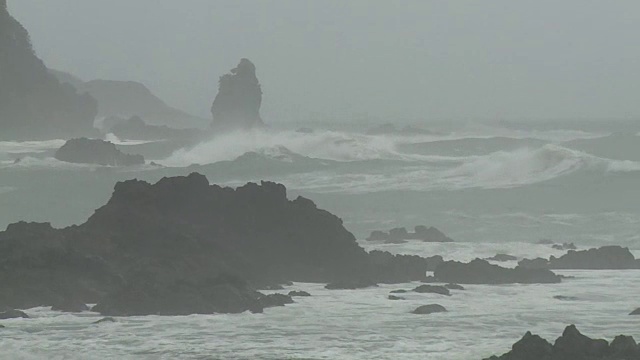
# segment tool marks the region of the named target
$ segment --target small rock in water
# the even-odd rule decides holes
[[[30,318],[27,314],[19,310],[15,310],[11,309],[3,312],[0,312],[0,318],[1,320],[19,318],[23,318],[27,319]]]
[[[413,290],[414,292],[423,293],[434,293],[442,295],[450,296],[451,295],[449,289],[443,286],[425,285],[420,285]]]
[[[427,305],[424,305],[417,308],[411,313],[415,314],[428,314],[442,312],[447,312],[446,308],[438,304],[431,304]]]
[[[308,297],[312,295],[305,291],[291,291],[287,294],[291,297]]]
[[[629,314],[630,315],[640,315],[640,308],[638,308],[636,309]]]
[[[106,317],[92,323],[93,324],[107,323],[108,322],[113,323],[117,321],[112,317]]]
[[[553,296],[554,299],[565,301],[571,301],[580,300],[576,297],[570,296],[559,295]]]
[[[455,290],[464,290],[466,289],[462,286],[458,284],[453,283],[449,283],[444,286],[448,289]]]
[[[392,295],[389,295],[388,298],[390,300],[405,300],[405,298]]]
[[[488,258],[485,259],[487,260],[491,260],[501,262],[510,261],[514,261],[518,259],[517,257],[507,254],[503,254],[499,253],[492,257]]]
[[[402,289],[397,289],[399,290],[393,290],[389,292],[391,293],[405,293],[409,291]]]

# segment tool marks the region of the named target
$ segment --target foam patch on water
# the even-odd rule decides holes
[[[297,283],[283,291],[303,290],[313,294],[307,298],[295,298],[296,303],[282,307],[265,309],[264,314],[200,315],[168,317],[157,316],[118,318],[116,323],[91,324],[102,317],[94,313],[62,314],[42,308],[26,311],[35,317],[27,321],[19,319],[4,321],[0,343],[4,355],[11,359],[68,358],[98,359],[105,358],[136,359],[212,358],[221,359],[340,359],[474,360],[506,352],[529,330],[553,342],[568,324],[575,324],[585,335],[612,340],[615,335],[624,334],[640,338],[637,318],[626,315],[637,306],[637,295],[631,291],[640,280],[640,271],[562,271],[576,278],[557,284],[525,285],[466,285],[463,291],[452,290],[452,296],[411,293],[401,294],[406,300],[392,301],[387,299],[390,290],[413,289],[418,283],[389,285],[359,290],[325,290],[322,284]],[[442,304],[449,312],[421,316],[409,313],[416,307],[431,303]],[[573,296],[579,300],[573,301],[554,300],[555,295]]]

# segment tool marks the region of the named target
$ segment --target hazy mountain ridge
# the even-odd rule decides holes
[[[142,118],[147,124],[156,125],[161,125],[178,128],[203,127],[208,121],[175,108],[168,105],[143,84],[135,81],[127,81],[105,80],[100,79],[85,81],[69,73],[57,70],[49,70],[60,82],[67,83],[75,87],[79,91],[88,93],[97,100],[98,106],[97,114],[99,118],[112,117],[128,118],[135,116]]]

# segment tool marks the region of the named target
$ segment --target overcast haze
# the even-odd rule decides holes
[[[266,122],[353,117],[378,120],[464,118],[625,118],[639,116],[638,85],[640,81],[640,3],[636,1],[370,1],[310,1],[111,0],[9,0],[10,11],[29,30],[37,53],[51,67],[74,73],[86,80],[97,78],[141,81],[170,104],[207,118],[216,91],[218,77],[236,65],[239,59],[246,56],[256,64],[264,93],[262,114]]]

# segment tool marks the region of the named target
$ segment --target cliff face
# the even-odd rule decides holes
[[[254,64],[247,59],[243,58],[236,68],[232,69],[230,73],[222,76],[219,81],[219,91],[213,103],[211,110],[213,117],[213,129],[217,131],[225,131],[243,129],[249,129],[264,126],[259,113],[262,99],[262,90],[256,75],[256,69]]]
[[[6,0],[0,2],[0,137],[5,139],[66,137],[70,135],[89,134],[92,130],[97,106],[95,100],[88,95],[79,95],[73,87],[67,84],[62,84],[52,75],[48,71],[44,64],[36,55],[32,47],[27,30],[8,13]]]

